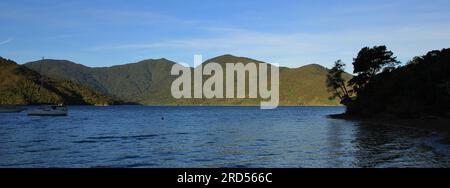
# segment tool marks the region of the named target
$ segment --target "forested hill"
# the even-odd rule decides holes
[[[65,60],[48,60],[32,62],[25,64],[29,68],[51,77],[70,80],[78,83],[87,85],[99,92],[116,97],[125,101],[151,105],[199,105],[203,104],[208,105],[259,105],[260,100],[250,99],[211,99],[205,100],[181,99],[177,100],[172,97],[170,90],[172,82],[176,77],[170,75],[170,71],[174,62],[163,58],[161,59],[151,59],[129,64],[110,67],[91,68]],[[293,68],[280,67],[280,105],[339,105],[339,100],[330,100],[328,91],[325,83],[327,71],[325,67],[315,64],[311,64],[303,67]],[[264,63],[260,61],[244,57],[239,57],[231,55],[222,55],[206,61],[204,63],[215,62],[222,64],[225,63],[236,63],[240,62],[245,63],[249,62]],[[346,80],[351,78],[351,74],[345,74]]]
[[[95,104],[102,105],[113,104],[117,102],[109,97],[97,93],[85,86],[75,83],[71,81],[57,80],[47,77],[43,77],[38,73],[24,66],[18,64],[11,60],[0,57],[0,104],[5,105],[16,105],[39,104],[56,104],[60,103],[71,104],[78,104],[82,105],[89,104],[93,105]],[[43,83],[41,88],[41,78]]]

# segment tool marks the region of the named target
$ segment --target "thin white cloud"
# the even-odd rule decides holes
[[[3,41],[0,41],[0,45],[4,45],[13,41],[15,39],[13,38],[9,38]]]
[[[46,37],[48,39],[65,39],[70,38],[76,35],[74,34],[60,34],[58,35],[54,35]]]

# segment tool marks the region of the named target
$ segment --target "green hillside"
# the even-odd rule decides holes
[[[156,60],[146,60],[136,63],[129,64],[110,67],[100,67],[92,68],[70,62],[63,60],[50,60],[38,61],[25,64],[29,68],[39,72],[50,77],[61,79],[70,80],[78,83],[87,85],[99,92],[113,96],[131,102],[140,102],[143,100],[148,98],[150,94],[157,95],[160,91],[164,91],[165,86],[169,86],[169,97],[171,80],[166,79],[171,76],[170,75],[171,66],[175,63],[164,59],[158,59]]]
[[[289,105],[339,105],[339,100],[329,100],[330,95],[326,87],[326,76],[328,69],[320,65],[315,64],[311,64],[298,68],[291,69],[285,68],[280,69],[280,96],[282,104]],[[347,80],[351,79],[351,74],[345,74],[344,77]]]
[[[72,81],[60,81],[46,77],[42,77],[43,83],[41,88],[41,75],[38,73],[24,66],[19,65],[12,61],[0,57],[0,104],[13,104],[17,105],[36,104],[55,104],[59,103],[74,104],[113,104],[115,101],[108,97],[101,95],[82,85],[73,83]]]
[[[51,77],[68,80],[87,85],[99,92],[120,98],[125,101],[135,102],[150,105],[259,105],[261,99],[174,99],[171,95],[170,89],[172,82],[176,77],[170,75],[171,66],[175,63],[166,59],[151,59],[135,63],[110,67],[92,68],[62,60],[52,60],[38,61],[25,64],[29,68]],[[302,67],[293,69],[284,67],[280,67],[280,104],[285,105],[338,105],[340,101],[327,99],[330,95],[327,90],[325,83],[327,69],[319,65],[309,65]],[[250,62],[265,63],[248,58],[229,55],[224,55],[205,61],[205,63],[215,62],[224,66],[224,63],[246,63]],[[350,75],[346,73],[345,78],[351,79]]]

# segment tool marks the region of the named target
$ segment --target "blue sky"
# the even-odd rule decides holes
[[[224,54],[230,54],[249,57],[290,67],[298,67],[306,64],[315,63],[330,67],[335,60],[341,59],[350,66],[352,59],[361,47],[384,44],[397,55],[401,61],[407,61],[414,56],[423,54],[431,50],[450,47],[450,0],[424,0],[328,1],[285,1],[243,0],[187,1],[163,0],[159,1],[107,0],[72,1],[44,0],[9,0],[0,2],[0,56],[12,59],[20,63],[36,60],[42,57],[57,59],[66,59],[89,66],[108,66],[129,63],[151,58],[165,58],[178,62],[193,64],[193,54],[202,54],[205,59]]]

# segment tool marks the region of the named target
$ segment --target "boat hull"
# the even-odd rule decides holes
[[[31,110],[33,111],[29,111],[26,113],[30,116],[67,116],[67,112],[65,111],[49,111],[35,110]]]
[[[67,116],[67,114],[63,113],[65,114],[49,114],[35,113],[28,113],[28,116]]]
[[[47,106],[41,107],[37,109],[32,109],[27,111],[27,114],[30,116],[67,116],[68,114],[68,110],[66,106],[58,105],[54,105],[52,106]]]
[[[0,113],[18,113],[23,111],[26,109],[19,108],[15,108],[13,109],[0,109]]]

